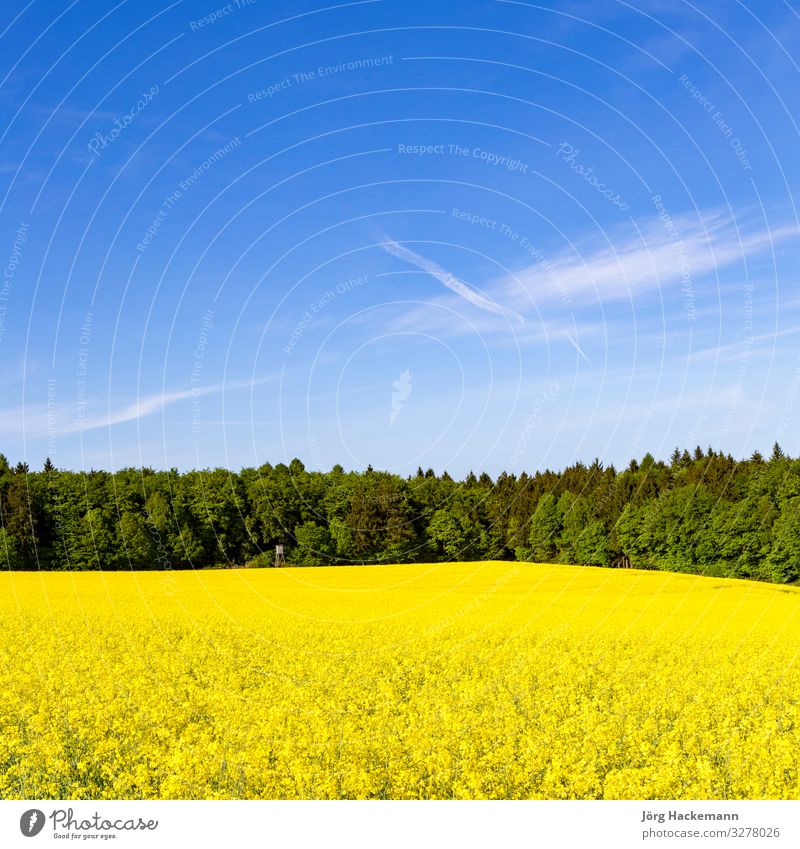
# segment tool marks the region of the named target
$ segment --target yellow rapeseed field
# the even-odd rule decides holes
[[[792,588],[673,574],[498,562],[401,566],[211,571],[191,573],[8,573],[1,576],[0,796],[7,798],[798,798],[800,738],[800,592]]]

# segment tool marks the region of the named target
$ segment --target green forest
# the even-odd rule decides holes
[[[667,463],[648,454],[619,471],[598,461],[529,474],[469,475],[462,481],[421,469],[408,478],[380,471],[349,472],[338,466],[327,472],[307,471],[300,460],[233,472],[223,469],[187,471],[126,468],[116,472],[59,470],[49,459],[41,471],[32,471],[23,462],[14,467],[0,454],[0,549],[8,569],[74,570],[169,569],[273,565],[275,545],[284,545],[288,565],[318,565],[417,562],[495,559],[667,570],[786,583],[800,579],[800,460],[787,457],[776,443],[768,459],[757,453],[743,461],[713,450],[675,451]]]

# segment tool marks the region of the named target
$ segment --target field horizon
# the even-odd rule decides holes
[[[429,568],[502,566],[523,568],[534,567],[573,572],[620,572],[627,575],[668,575],[736,585],[759,585],[772,586],[777,592],[794,591],[800,593],[800,580],[777,584],[768,580],[748,577],[722,576],[711,574],[596,564],[577,564],[500,560],[457,560],[425,563],[325,563],[303,565],[288,563],[280,567],[242,564],[218,564],[200,567],[163,570],[146,569],[57,571],[44,569],[5,569],[1,575],[18,576],[51,575],[96,577],[100,575],[131,575],[152,577],[198,573],[271,573],[276,572],[301,573],[305,574],[341,570],[429,569]]]

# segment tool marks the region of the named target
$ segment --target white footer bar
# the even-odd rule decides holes
[[[313,847],[317,849],[420,849],[449,847],[487,849],[498,847],[590,847],[622,849],[629,847],[793,847],[800,847],[800,802],[748,801],[743,802],[533,801],[366,801],[315,802],[311,801],[1,801],[0,806],[0,846],[104,845],[150,849],[215,846],[232,847]]]

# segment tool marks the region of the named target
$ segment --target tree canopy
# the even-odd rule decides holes
[[[37,473],[22,462],[13,467],[0,454],[0,558],[9,569],[91,570],[204,568],[213,566],[272,565],[275,545],[283,545],[289,565],[311,565],[499,559],[672,570],[782,582],[800,580],[800,460],[790,458],[776,443],[767,460],[758,452],[741,461],[710,449],[674,449],[667,464],[648,454],[619,471],[596,460],[557,471],[477,476],[470,472],[463,481],[422,468],[408,478],[372,469],[348,472],[338,465],[328,472],[308,471],[300,460],[240,470],[210,469],[185,472],[127,468],[116,472],[59,470],[49,459]]]

